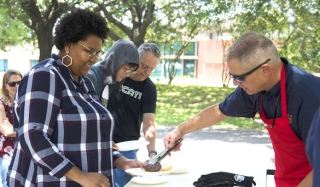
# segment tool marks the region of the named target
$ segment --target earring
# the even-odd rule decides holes
[[[69,56],[69,51],[66,51],[67,54],[62,58],[62,64],[66,67],[70,67],[68,66],[72,65],[72,58],[73,57]],[[70,58],[71,63],[67,65],[64,63],[64,58],[66,58],[66,57]]]

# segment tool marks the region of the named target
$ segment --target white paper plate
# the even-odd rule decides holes
[[[130,141],[120,142],[116,144],[119,147],[119,151],[125,151],[136,150],[142,147],[143,146],[145,146],[149,144],[149,142],[144,140],[134,140]]]
[[[125,170],[127,173],[135,176],[155,176],[168,175],[172,173],[172,171],[167,171],[151,172],[147,172],[140,168],[133,168]]]
[[[158,184],[167,182],[169,180],[165,177],[161,176],[145,176],[143,177],[134,177],[130,180],[133,182],[141,184],[148,184],[146,185],[153,184]]]
[[[179,166],[177,167],[173,167],[172,169],[172,173],[178,173],[176,174],[180,173],[184,173],[189,172],[189,167],[185,166]]]

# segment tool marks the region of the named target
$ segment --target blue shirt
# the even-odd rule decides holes
[[[81,170],[85,172],[98,172],[108,177],[112,186],[112,178],[113,160],[120,156],[118,152],[113,152],[112,147],[112,133],[114,126],[114,121],[111,115],[101,103],[93,88],[92,82],[87,77],[81,77],[79,83],[75,82],[66,67],[61,64],[61,60],[54,54],[53,57],[45,60],[34,67],[23,77],[16,93],[14,104],[14,127],[17,134],[17,140],[13,157],[13,160],[10,165],[8,174],[9,178],[9,186],[80,186],[79,184],[63,176],[75,165]]]
[[[315,112],[320,105],[320,78],[300,69],[297,67],[289,63],[285,58],[281,58],[286,70],[286,87],[287,107],[287,111],[290,124],[297,137],[306,143],[309,128]],[[267,118],[272,118],[275,111],[275,107],[277,107],[277,112],[276,116],[277,118],[282,116],[281,104],[280,100],[276,103],[277,98],[280,94],[280,82],[278,82],[269,92],[263,92],[253,95],[248,95],[241,87],[237,87],[235,91],[228,96],[224,101],[219,104],[219,108],[224,115],[236,117],[242,117],[253,118],[255,114],[260,112],[261,106],[261,95],[263,95],[262,99],[264,112]]]
[[[312,123],[310,128],[306,146],[307,148],[307,154],[312,167],[313,167],[313,186],[316,187],[320,186],[320,177],[319,179],[320,173],[320,107],[316,112]]]

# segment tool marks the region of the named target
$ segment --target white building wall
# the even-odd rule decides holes
[[[34,47],[28,45],[22,46],[18,45],[20,46],[7,46],[6,49],[8,51],[0,51],[0,59],[3,59],[8,61],[8,69],[14,69],[18,70],[23,74],[24,74],[29,71],[29,70],[31,67],[31,60],[38,60],[39,58],[39,51],[38,49],[34,49]]]
[[[6,51],[0,51],[0,59],[7,60],[8,64],[8,69],[15,69],[21,72],[23,75],[29,71],[31,67],[31,60],[38,60],[39,58],[39,50],[34,48],[33,46],[28,45],[20,46],[22,45],[19,45],[15,46],[6,46]],[[4,72],[0,72],[0,78],[1,78],[0,82],[0,86],[2,86],[2,80]]]

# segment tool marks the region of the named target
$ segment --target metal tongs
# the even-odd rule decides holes
[[[183,139],[182,137],[181,139],[180,139],[176,142],[175,143],[173,147],[171,148],[167,148],[163,151],[157,155],[149,159],[148,164],[153,165],[157,163],[158,162],[159,162],[169,154]]]

